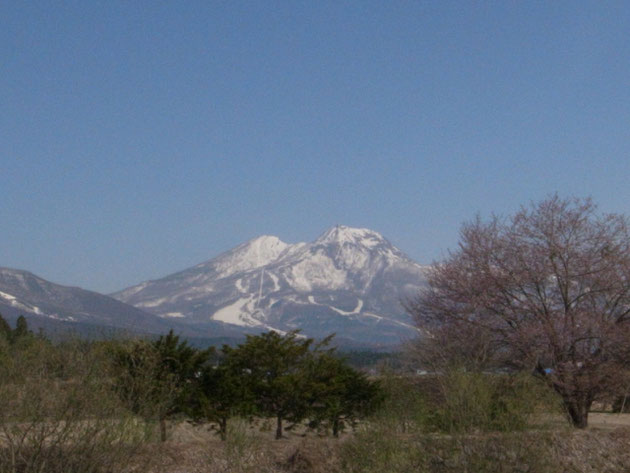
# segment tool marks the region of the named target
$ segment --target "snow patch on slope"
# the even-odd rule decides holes
[[[170,312],[166,313],[160,315],[163,317],[182,318],[186,316],[180,312]]]
[[[140,307],[147,307],[149,308],[158,306],[165,302],[166,302],[170,299],[167,297],[163,297],[165,298],[159,298],[141,302],[137,304],[136,305]]]
[[[255,307],[256,301],[253,295],[252,297],[238,299],[237,301],[218,310],[212,316],[213,320],[240,326],[252,327],[264,325],[261,322],[253,318],[250,314],[255,311]]]
[[[10,294],[0,291],[0,298],[2,298],[9,302],[11,306],[15,307],[22,310],[37,314],[38,315],[43,315],[43,313],[39,307],[24,303],[20,301],[14,296]]]
[[[350,312],[339,309],[332,306],[329,306],[331,309],[338,313],[342,315],[351,315],[360,313],[363,306],[363,301],[362,299],[358,299],[358,301],[357,305],[354,310],[350,311]]]
[[[347,272],[336,267],[333,261],[322,251],[316,251],[307,258],[303,259],[291,267],[289,273],[284,275],[291,286],[296,290],[302,292],[309,292],[315,289],[325,288],[335,290],[344,288],[347,284]]]
[[[309,295],[307,299],[310,304],[324,306],[342,315],[351,315],[360,314],[364,304],[364,301],[358,297],[356,307],[351,311],[346,311],[337,308],[333,306],[316,302],[313,295]],[[383,317],[378,317],[381,318]]]
[[[242,283],[242,278],[239,278],[235,283],[235,285],[237,289],[240,293],[246,293],[246,290]]]
[[[5,300],[14,301],[16,300],[16,297],[6,293],[0,291],[0,297],[4,298]]]
[[[273,288],[272,292],[275,292],[279,290],[280,289],[279,280],[278,276],[277,276],[271,272],[268,272],[267,274],[272,280],[274,284],[274,288]]]

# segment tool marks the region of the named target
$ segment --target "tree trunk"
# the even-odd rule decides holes
[[[166,421],[165,417],[160,417],[159,421],[160,429],[160,438],[162,442],[165,442],[167,438],[166,431]]]
[[[276,434],[275,438],[278,439],[282,438],[282,417],[281,415],[277,415],[277,421]]]
[[[569,399],[564,401],[565,407],[567,410],[568,416],[574,427],[582,429],[587,427],[588,423],[588,416],[592,401],[584,399]]]
[[[226,440],[227,428],[227,419],[228,418],[224,417],[219,420],[219,432],[221,440],[225,441]]]
[[[336,417],[333,421],[333,435],[336,439],[339,435],[339,419],[337,418]]]

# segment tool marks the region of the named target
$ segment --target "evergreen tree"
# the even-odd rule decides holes
[[[211,350],[199,350],[188,345],[187,341],[181,341],[179,336],[175,335],[172,328],[166,336],[161,336],[153,345],[158,355],[159,365],[155,380],[158,386],[172,386],[171,402],[164,405],[159,417],[162,442],[166,440],[166,421],[167,417],[177,413],[187,411],[192,394],[197,392],[196,384],[202,372],[202,368],[211,354]]]
[[[334,436],[338,437],[339,433],[347,422],[354,423],[358,417],[366,415],[374,411],[383,399],[382,391],[377,381],[371,381],[362,373],[347,365],[345,361],[328,351],[327,353],[320,353],[313,357],[310,368],[310,377],[312,381],[311,398],[314,423],[325,421],[330,425]]]
[[[203,369],[198,385],[198,392],[194,397],[195,416],[213,422],[217,422],[219,426],[219,433],[222,439],[226,437],[228,420],[235,415],[250,415],[254,413],[255,409],[253,394],[247,380],[235,365],[231,357],[225,355],[219,364],[207,364]],[[229,351],[229,347],[224,346],[222,351],[224,355]]]
[[[2,337],[9,342],[12,338],[12,330],[9,324],[8,323],[0,313],[0,337]]]
[[[24,316],[20,315],[17,319],[16,323],[16,327],[13,333],[13,340],[16,341],[28,336],[32,333],[29,331],[27,322]]]
[[[284,420],[298,421],[304,418],[309,411],[308,397],[309,382],[306,366],[311,355],[310,350],[313,340],[299,337],[295,331],[283,336],[273,331],[254,336],[247,336],[246,342],[234,349],[226,347],[226,355],[245,381],[253,396],[259,414],[276,417],[276,440],[282,437]]]

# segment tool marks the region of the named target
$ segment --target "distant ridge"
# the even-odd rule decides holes
[[[79,328],[92,327],[93,331],[100,327],[107,327],[127,330],[136,333],[160,333],[168,330],[169,324],[160,318],[110,297],[94,292],[75,287],[62,286],[45,280],[27,271],[1,267],[0,272],[0,312],[10,320],[21,314],[36,321],[36,325],[43,327],[62,326]]]

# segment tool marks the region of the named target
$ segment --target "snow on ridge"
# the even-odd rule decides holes
[[[337,243],[341,245],[348,243],[358,244],[368,248],[372,248],[386,241],[380,233],[366,228],[356,228],[343,225],[337,225],[324,232],[314,243],[322,244]]]
[[[213,268],[219,273],[217,278],[224,278],[241,271],[245,271],[265,266],[275,261],[291,246],[274,236],[269,236],[265,235],[249,241],[218,257]]]

